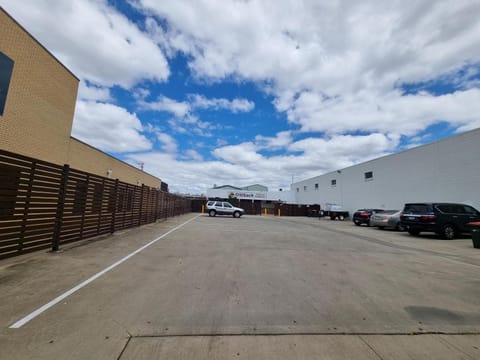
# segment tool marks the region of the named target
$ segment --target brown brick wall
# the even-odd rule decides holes
[[[111,176],[112,180],[117,178],[122,181],[137,185],[143,184],[155,188],[159,188],[161,183],[160,179],[140,170],[106,154],[101,152],[94,148],[74,138],[71,138],[68,156],[68,163],[72,168],[81,170],[102,176],[107,176],[107,171],[112,169]]]
[[[4,113],[0,118],[0,147],[6,150],[51,162],[62,164],[66,161],[78,86],[78,79],[61,64],[20,26],[0,8],[0,51],[14,61],[14,66]]]

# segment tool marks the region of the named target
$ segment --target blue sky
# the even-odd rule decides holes
[[[248,185],[254,183],[265,184],[273,190],[289,187],[292,177],[300,180],[480,127],[480,21],[480,3],[474,0],[461,2],[420,0],[411,4],[400,1],[297,1],[129,0],[80,0],[73,2],[65,0],[0,0],[0,4],[81,80],[72,135],[135,166],[143,162],[145,170],[168,182],[172,191],[200,194],[214,184]]]

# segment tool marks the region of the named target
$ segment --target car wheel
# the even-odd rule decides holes
[[[454,226],[450,224],[447,224],[443,226],[442,231],[442,236],[444,239],[451,240],[455,238],[456,234],[456,230]]]
[[[360,226],[360,223],[358,221],[354,221],[354,223],[356,226]]]
[[[210,210],[209,212],[209,216],[212,217],[216,216],[216,211],[214,210]]]
[[[416,229],[408,229],[408,233],[411,235],[416,236],[420,234],[420,230]]]
[[[239,211],[235,211],[233,214],[233,217],[236,218],[240,218],[241,214]]]

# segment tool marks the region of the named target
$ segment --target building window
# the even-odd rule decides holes
[[[168,192],[168,184],[162,181],[161,184],[161,191],[166,192]]]
[[[12,75],[14,62],[7,56],[0,51],[0,116],[3,116],[6,101],[10,82],[11,76]]]
[[[304,192],[308,191],[307,190],[307,188],[306,184],[303,188]]]
[[[366,172],[365,171],[364,176],[365,181],[368,181],[373,180],[373,171],[368,171],[370,172]]]
[[[299,188],[297,186],[296,191],[299,192]]]
[[[315,185],[315,190],[318,191],[319,185],[317,182]]]
[[[7,219],[14,215],[15,211],[16,201],[18,190],[20,178],[20,169],[12,166],[6,165],[0,165],[0,219]]]
[[[336,186],[336,179],[332,179],[331,182],[331,186],[334,187]]]

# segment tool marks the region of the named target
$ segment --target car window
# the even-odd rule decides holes
[[[207,201],[207,206],[213,206],[215,202],[213,201],[209,201],[208,203]]]
[[[233,206],[228,203],[223,203],[223,206],[226,208],[233,208],[231,207]]]
[[[437,209],[444,213],[452,213],[452,210],[450,205],[439,205],[438,204]]]
[[[432,213],[433,211],[432,207],[430,205],[426,204],[406,204],[404,208],[403,213],[410,214],[425,214]]]
[[[465,214],[465,210],[463,205],[452,205],[452,213],[459,214]]]
[[[218,207],[223,207],[222,202],[216,202],[215,206]]]
[[[466,205],[462,206],[464,207],[464,212],[471,215],[478,215],[478,212],[473,207]]]

